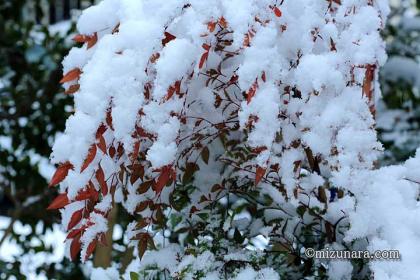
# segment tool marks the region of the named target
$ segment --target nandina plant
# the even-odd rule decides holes
[[[135,249],[136,271],[144,277],[186,279],[206,277],[245,279],[277,279],[281,276],[299,278],[311,275],[321,278],[344,279],[369,277],[370,269],[377,275],[408,275],[402,262],[366,266],[367,260],[323,261],[310,258],[303,253],[306,248],[323,249],[327,247],[338,249],[366,248],[370,250],[389,248],[410,251],[394,237],[395,220],[401,220],[410,211],[416,212],[415,203],[419,177],[411,171],[419,159],[412,159],[403,166],[374,170],[383,146],[376,140],[374,116],[376,99],[380,94],[376,85],[378,68],[385,60],[384,44],[379,35],[388,14],[387,1],[296,0],[290,1],[177,0],[129,1],[105,0],[83,13],[78,24],[79,34],[73,39],[82,45],[73,49],[65,59],[63,83],[67,93],[74,96],[74,113],[67,121],[66,131],[56,139],[51,160],[59,165],[50,185],[59,185],[60,193],[48,209],[61,209],[71,259],[80,253],[83,261],[87,260],[106,233],[109,213],[116,204],[122,204],[132,221],[126,229],[126,235]],[[401,225],[407,235],[415,231],[415,224]],[[395,200],[391,205],[388,200],[390,192]]]

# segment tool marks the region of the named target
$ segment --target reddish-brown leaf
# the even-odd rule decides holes
[[[255,181],[255,185],[257,186],[264,176],[266,171],[266,168],[265,168],[258,166],[257,165],[256,174]]]
[[[88,245],[84,259],[85,262],[92,254],[96,247],[97,243],[97,239],[95,239]]]
[[[202,46],[204,50],[205,49],[207,51],[209,51],[211,47],[211,46],[207,44],[203,44]]]
[[[166,32],[164,33],[165,37],[162,41],[162,45],[164,46],[171,41],[177,38],[176,37],[176,36],[173,35],[168,32]]]
[[[144,238],[144,237],[140,239],[138,246],[138,251],[140,260],[141,260],[144,254],[147,249],[147,238]]]
[[[81,221],[84,208],[83,210],[83,208],[79,210],[74,212],[71,217],[70,222],[68,224],[67,230],[69,230],[73,228]]]
[[[204,65],[208,58],[209,54],[209,53],[207,50],[201,57],[199,64],[199,69],[202,69]]]
[[[76,237],[76,236],[81,234],[81,232],[83,229],[83,227],[79,228],[78,228],[70,231],[66,237],[66,239],[72,239]]]
[[[278,7],[274,7],[273,10],[275,14],[277,17],[281,17],[282,16],[282,12],[281,11]]]
[[[166,166],[162,168],[161,173],[158,178],[155,185],[155,192],[158,194],[160,194],[165,185],[166,185],[171,177],[171,166]]]
[[[153,185],[153,181],[144,181],[144,182],[140,184],[138,190],[137,188],[137,193],[140,194],[146,193],[152,186]]]
[[[98,148],[105,154],[107,153],[107,149],[106,145],[105,138],[101,135],[99,138],[97,145]]]
[[[215,28],[216,28],[216,24],[218,23],[215,22],[209,22],[207,25],[209,32],[212,32],[210,33],[214,32]]]
[[[48,207],[47,210],[51,210],[60,209],[64,207],[70,203],[70,202],[67,196],[67,193],[62,193],[58,195]]]
[[[134,145],[132,154],[131,155],[131,159],[133,163],[137,158],[140,151],[140,141],[138,141],[140,140],[136,141]]]
[[[77,255],[79,252],[81,248],[80,237],[80,235],[77,235],[72,241],[70,247],[70,255],[72,260],[75,260]]]
[[[201,157],[203,161],[204,161],[207,165],[209,161],[209,157],[210,153],[208,147],[204,147],[201,152]]]
[[[85,170],[94,159],[96,155],[97,149],[96,144],[92,144],[88,151],[87,157],[86,158],[82,166],[81,171],[82,173]]]
[[[92,193],[87,189],[81,191],[80,190],[75,198],[76,201],[81,201],[89,199],[92,197]]]
[[[363,86],[362,90],[364,95],[368,98],[369,101],[372,101],[373,96],[372,95],[372,83],[374,79],[375,67],[375,65],[367,65],[366,68],[365,77],[363,82]]]
[[[108,192],[108,187],[105,180],[105,176],[102,168],[99,164],[99,167],[97,171],[96,172],[95,176],[101,188],[101,192],[104,197]]]
[[[152,63],[154,63],[160,58],[160,54],[158,53],[156,53],[152,55],[150,59],[151,64]]]
[[[104,134],[107,129],[107,126],[106,128],[105,124],[102,123],[98,128],[96,134],[96,139],[98,139]]]
[[[80,69],[79,68],[75,68],[64,75],[60,82],[61,83],[69,82],[74,80],[79,79],[81,73],[82,73]]]
[[[74,36],[72,40],[78,43],[82,43],[86,42],[86,36],[81,34],[78,34]]]
[[[70,169],[73,169],[73,165],[69,162],[65,162],[58,167],[53,176],[49,185],[49,187],[55,186],[56,185],[63,181],[66,177],[67,176]]]
[[[71,85],[65,92],[65,94],[70,95],[75,93],[80,89],[80,85],[78,84],[73,84],[75,85]]]
[[[115,158],[114,157],[116,153],[116,150],[114,146],[111,146],[108,151],[111,158]]]
[[[222,17],[219,19],[219,23],[223,28],[227,28],[227,22],[224,17]]]
[[[112,117],[112,112],[110,108],[109,110],[107,110],[106,118],[106,122],[109,128],[110,126],[111,130],[115,130],[113,128],[112,120],[113,122]]]
[[[167,101],[172,97],[176,90],[174,86],[170,86],[169,88],[166,96],[165,99]]]
[[[262,82],[266,82],[266,74],[264,70],[262,73],[261,79],[264,81]]]
[[[255,81],[251,88],[249,90],[247,94],[247,104],[249,104],[254,96],[255,96],[258,86],[258,85],[257,81]]]
[[[181,80],[177,80],[179,81],[176,81],[174,86],[175,90],[178,95],[181,93]]]
[[[98,38],[97,35],[96,31],[93,35],[89,36],[87,36],[87,41],[86,39],[87,45],[87,49],[89,49],[95,45],[97,42]]]

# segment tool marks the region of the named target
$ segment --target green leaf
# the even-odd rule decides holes
[[[139,274],[138,274],[134,272],[130,272],[130,279],[133,280],[139,280]]]

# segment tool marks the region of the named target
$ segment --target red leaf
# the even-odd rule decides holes
[[[95,188],[94,183],[93,185],[92,181],[89,181],[89,186],[88,190],[90,193],[91,199],[92,197],[93,202],[97,202],[99,198],[99,193]]]
[[[105,176],[103,170],[99,164],[99,168],[96,172],[96,178],[101,188],[101,192],[104,197],[108,192],[108,187],[105,180]]]
[[[265,168],[258,166],[257,167],[256,172],[255,185],[258,185],[262,178],[264,177],[266,170]]]
[[[81,34],[78,34],[74,36],[72,40],[78,43],[82,43],[86,42],[86,36]]]
[[[158,194],[160,194],[162,190],[172,176],[172,172],[171,171],[172,167],[170,166],[165,166],[164,168],[163,166],[161,173],[156,182],[155,187],[155,192]]]
[[[75,198],[76,201],[81,201],[85,200],[90,199],[92,195],[90,191],[88,190],[82,190],[81,192],[80,190]]]
[[[97,144],[97,147],[105,154],[107,153],[107,149],[105,139],[103,136],[100,136],[99,141]]]
[[[200,70],[204,65],[204,63],[207,61],[209,54],[208,50],[207,52],[205,52],[202,56],[200,60],[199,67]]]
[[[72,260],[76,260],[75,259],[77,255],[80,250],[81,246],[80,239],[80,235],[77,235],[72,241],[70,247],[70,255]]]
[[[102,123],[98,128],[96,134],[96,139],[98,139],[104,134],[107,129],[107,127]]]
[[[166,102],[167,101],[172,97],[175,92],[175,88],[172,86],[169,87],[166,97],[165,98]]]
[[[108,151],[111,158],[114,158],[116,151],[115,147],[113,146],[111,146]]]
[[[247,104],[249,104],[254,96],[255,96],[258,86],[258,84],[257,79],[249,90],[247,96]]]
[[[62,164],[57,168],[57,169],[54,174],[49,185],[49,187],[55,186],[64,180],[68,174],[69,169],[73,169],[73,165],[69,162],[67,162]]]
[[[94,46],[97,42],[98,39],[96,31],[92,36],[87,36],[87,41],[86,39],[87,45],[87,49],[89,49]]]
[[[111,130],[115,130],[113,128],[112,120],[113,122],[112,117],[111,109],[109,109],[108,111],[107,109],[106,122],[109,128],[110,126]]]
[[[83,228],[83,227],[79,228],[78,228],[70,231],[67,236],[66,239],[70,239],[75,238],[78,234],[79,236],[81,232]]]
[[[365,77],[363,83],[362,91],[364,95],[368,98],[369,101],[371,101],[373,97],[372,92],[372,83],[374,80],[375,69],[375,65],[367,65],[366,68]]]
[[[138,155],[140,151],[140,141],[136,141],[134,145],[132,154],[131,155],[131,160],[134,162],[137,158]]]
[[[174,86],[175,88],[176,93],[179,94],[180,94],[181,90],[181,81],[179,80],[177,81],[176,81]]]
[[[207,51],[209,51],[211,47],[211,46],[207,44],[203,44],[202,46],[204,50],[205,49]]]
[[[277,17],[281,17],[282,16],[282,12],[281,11],[278,7],[274,7],[273,10],[275,14]]]
[[[93,252],[95,250],[97,242],[97,239],[94,239],[88,246],[84,259],[85,262]]]
[[[96,190],[92,182],[93,181],[89,181],[89,185],[87,188],[80,191],[78,193],[75,199],[77,201],[89,200],[93,200],[95,202],[97,201],[99,197],[99,193]]]
[[[223,28],[227,28],[227,22],[224,17],[222,17],[219,19],[219,23]]]
[[[70,202],[67,196],[67,193],[62,193],[58,195],[48,207],[47,210],[51,210],[60,209],[64,207],[70,203]]]
[[[168,32],[166,32],[164,33],[165,37],[162,41],[162,45],[164,46],[171,41],[177,38],[176,37],[176,36],[173,35]]]
[[[80,85],[78,84],[73,84],[75,85],[71,85],[65,92],[65,94],[69,95],[72,94],[76,93],[80,88]]]
[[[264,81],[262,82],[266,82],[266,74],[264,70],[261,77],[261,79]]]
[[[215,29],[217,23],[215,22],[209,22],[207,25],[209,32],[210,32],[212,33]]]
[[[97,144],[93,144],[89,149],[88,154],[83,164],[80,172],[83,172],[89,165],[94,159],[96,155],[97,150],[96,145]]]
[[[70,222],[68,224],[67,230],[69,230],[76,226],[81,220],[82,218],[83,210],[84,210],[83,208],[73,213],[71,217]]]
[[[79,79],[81,73],[82,73],[80,69],[79,68],[75,68],[64,75],[64,76],[60,81],[60,83],[63,83],[72,81],[76,79]]]

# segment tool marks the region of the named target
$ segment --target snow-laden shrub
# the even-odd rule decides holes
[[[377,279],[410,279],[418,272],[420,219],[418,205],[419,159],[411,159],[404,165],[375,170],[375,163],[383,148],[376,138],[374,115],[376,98],[380,95],[377,85],[377,68],[385,62],[384,43],[379,34],[386,20],[388,9],[386,0],[285,0],[281,1],[197,0],[104,0],[100,4],[85,11],[79,20],[77,41],[85,44],[80,48],[73,48],[64,61],[63,82],[68,94],[74,94],[75,112],[68,120],[66,130],[55,142],[51,161],[60,165],[50,185],[60,184],[60,194],[49,209],[62,208],[63,226],[68,232],[69,253],[73,259],[81,249],[81,260],[87,260],[107,230],[107,215],[117,202],[133,217],[126,234],[142,261],[135,267],[141,278],[210,279],[228,278],[239,279],[300,279],[306,276],[335,279],[368,278],[372,271]],[[365,260],[343,261],[314,260],[303,255],[304,248],[322,249],[326,247],[341,249],[399,249],[402,261],[369,262]]]

